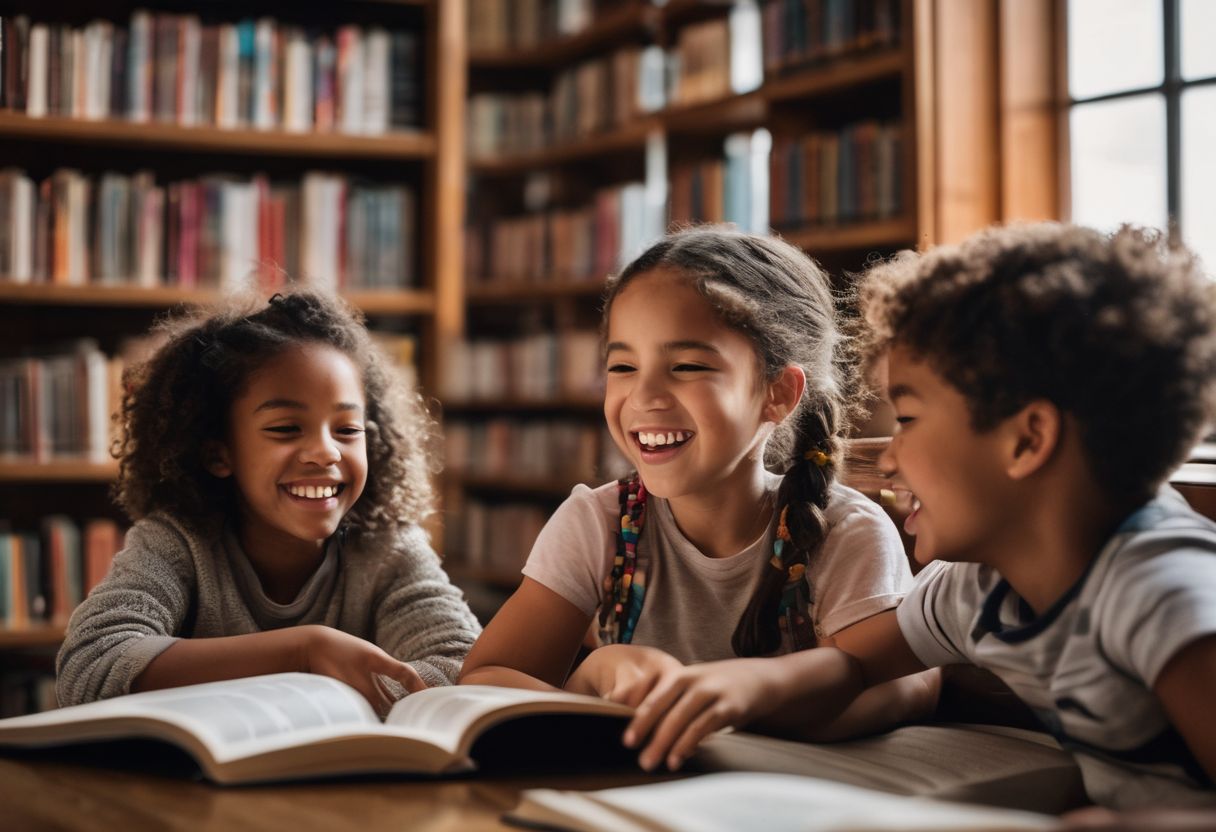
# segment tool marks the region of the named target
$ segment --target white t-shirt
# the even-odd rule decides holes
[[[639,547],[649,558],[645,601],[631,643],[656,647],[687,663],[735,658],[730,640],[771,555],[777,520],[754,542],[732,556],[714,559],[703,554],[680,531],[666,499],[649,495]],[[818,637],[828,637],[861,620],[895,606],[911,584],[911,574],[897,529],[881,508],[855,490],[835,484],[826,510],[829,530],[820,551],[813,556],[806,575],[812,590],[811,617]],[[554,591],[588,615],[594,615],[602,599],[604,578],[611,572],[620,520],[617,483],[612,482],[593,489],[579,485],[541,531],[522,573]],[[769,475],[769,487],[774,495],[782,480],[779,475]]]
[[[1184,645],[1216,631],[1216,525],[1194,512],[1177,492],[1167,487],[1153,500],[1126,519],[1075,585],[1051,608],[1038,617],[995,570],[973,563],[933,563],[922,571],[897,613],[901,631],[917,656],[928,666],[967,662],[992,670],[1031,708],[1064,747],[1076,753],[1090,798],[1107,806],[1212,804],[1216,794],[1151,690],[1164,666]]]

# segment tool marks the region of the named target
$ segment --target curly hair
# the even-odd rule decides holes
[[[785,474],[777,496],[777,512],[788,506],[787,524],[793,545],[784,548],[782,565],[805,564],[818,552],[827,533],[826,511],[832,482],[843,467],[844,440],[854,419],[861,415],[855,372],[855,342],[842,325],[837,308],[850,300],[844,293],[833,294],[829,277],[801,250],[777,238],[739,232],[725,225],[692,227],[663,238],[607,282],[602,326],[606,327],[613,300],[634,279],[657,268],[668,268],[685,275],[725,324],[747,336],[755,348],[762,381],[774,382],[790,364],[803,368],[808,385],[794,411],[774,430],[765,447],[765,466]],[[781,645],[777,611],[787,569],[773,569],[765,559],[758,589],[741,617],[731,642],[737,656],[769,654]],[[806,454],[815,450],[828,455],[835,464],[821,466],[806,460]]]
[[[113,490],[114,499],[134,521],[156,511],[168,512],[200,529],[212,528],[236,510],[236,490],[230,479],[215,478],[204,467],[203,449],[209,440],[223,441],[227,434],[230,405],[241,393],[249,377],[270,358],[303,343],[323,343],[343,351],[360,371],[366,398],[365,425],[369,475],[363,495],[343,520],[343,529],[355,533],[388,530],[422,520],[432,509],[430,449],[434,446],[434,426],[419,396],[406,388],[371,339],[360,314],[341,299],[313,290],[297,289],[272,297],[269,303],[253,294],[234,296],[211,308],[203,308],[161,321],[153,330],[167,340],[146,362],[126,369],[121,414],[122,431],[111,452],[120,460],[120,473]]]
[[[1216,285],[1202,273],[1197,257],[1158,231],[1126,226],[1111,234],[1066,224],[1044,223],[991,228],[959,244],[939,247],[921,255],[906,251],[869,270],[860,289],[861,313],[868,329],[863,353],[869,366],[896,344],[925,360],[966,398],[973,429],[984,432],[1034,399],[1047,399],[1076,420],[1085,456],[1097,480],[1116,498],[1146,498],[1186,456],[1216,414]]]

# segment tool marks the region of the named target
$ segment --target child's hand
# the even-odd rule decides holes
[[[772,675],[772,662],[764,659],[734,659],[687,666],[663,673],[640,704],[624,735],[624,744],[633,748],[649,735],[649,741],[639,757],[639,764],[646,770],[653,769],[665,760],[669,769],[676,770],[706,736],[722,728],[747,724],[765,715],[774,707],[778,685]]]
[[[598,696],[635,707],[644,699],[664,673],[676,671],[684,667],[677,659],[658,649],[637,645],[618,644],[604,646],[592,651],[571,676],[564,688],[568,691]]]
[[[329,676],[344,682],[359,691],[381,717],[391,708],[394,698],[385,686],[381,676],[395,680],[411,693],[427,688],[426,684],[411,666],[392,657],[376,645],[357,637],[333,628],[319,625],[307,625],[298,628],[301,638],[301,667],[304,671]]]

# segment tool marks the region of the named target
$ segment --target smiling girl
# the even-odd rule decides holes
[[[126,380],[117,500],[135,522],[109,575],[74,612],[57,663],[57,695],[62,706],[138,691],[290,670],[323,673],[350,683],[380,711],[410,690],[451,683],[479,630],[459,591],[450,584],[418,523],[429,511],[431,495],[423,441],[431,427],[418,401],[406,394],[372,345],[364,325],[340,300],[300,291],[263,301],[234,301],[230,308],[162,324],[168,342],[145,364],[134,368]]]
[[[604,321],[607,385],[603,411],[614,442],[636,468],[634,476],[596,488],[577,487],[542,531],[527,562],[521,586],[490,624],[467,659],[461,682],[568,688],[639,706],[625,743],[645,746],[639,759],[643,767],[679,766],[703,736],[726,725],[750,725],[793,737],[831,736],[831,724],[848,700],[810,710],[797,701],[783,665],[771,657],[823,646],[803,673],[848,675],[864,620],[894,607],[912,580],[897,530],[878,506],[838,481],[848,424],[849,343],[839,330],[828,279],[807,256],[781,240],[708,227],[678,233],[658,242],[608,283]],[[928,711],[936,692],[932,684],[915,677],[860,697],[847,715],[855,730],[880,727]],[[598,608],[600,646],[570,675],[577,650]]]

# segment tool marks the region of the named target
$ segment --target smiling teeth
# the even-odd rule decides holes
[[[287,490],[294,496],[310,499],[322,499],[334,496],[338,493],[340,486],[313,486],[289,486]]]
[[[679,443],[684,441],[691,436],[683,431],[676,431],[672,432],[639,432],[637,435],[640,443],[647,446],[654,447]]]

